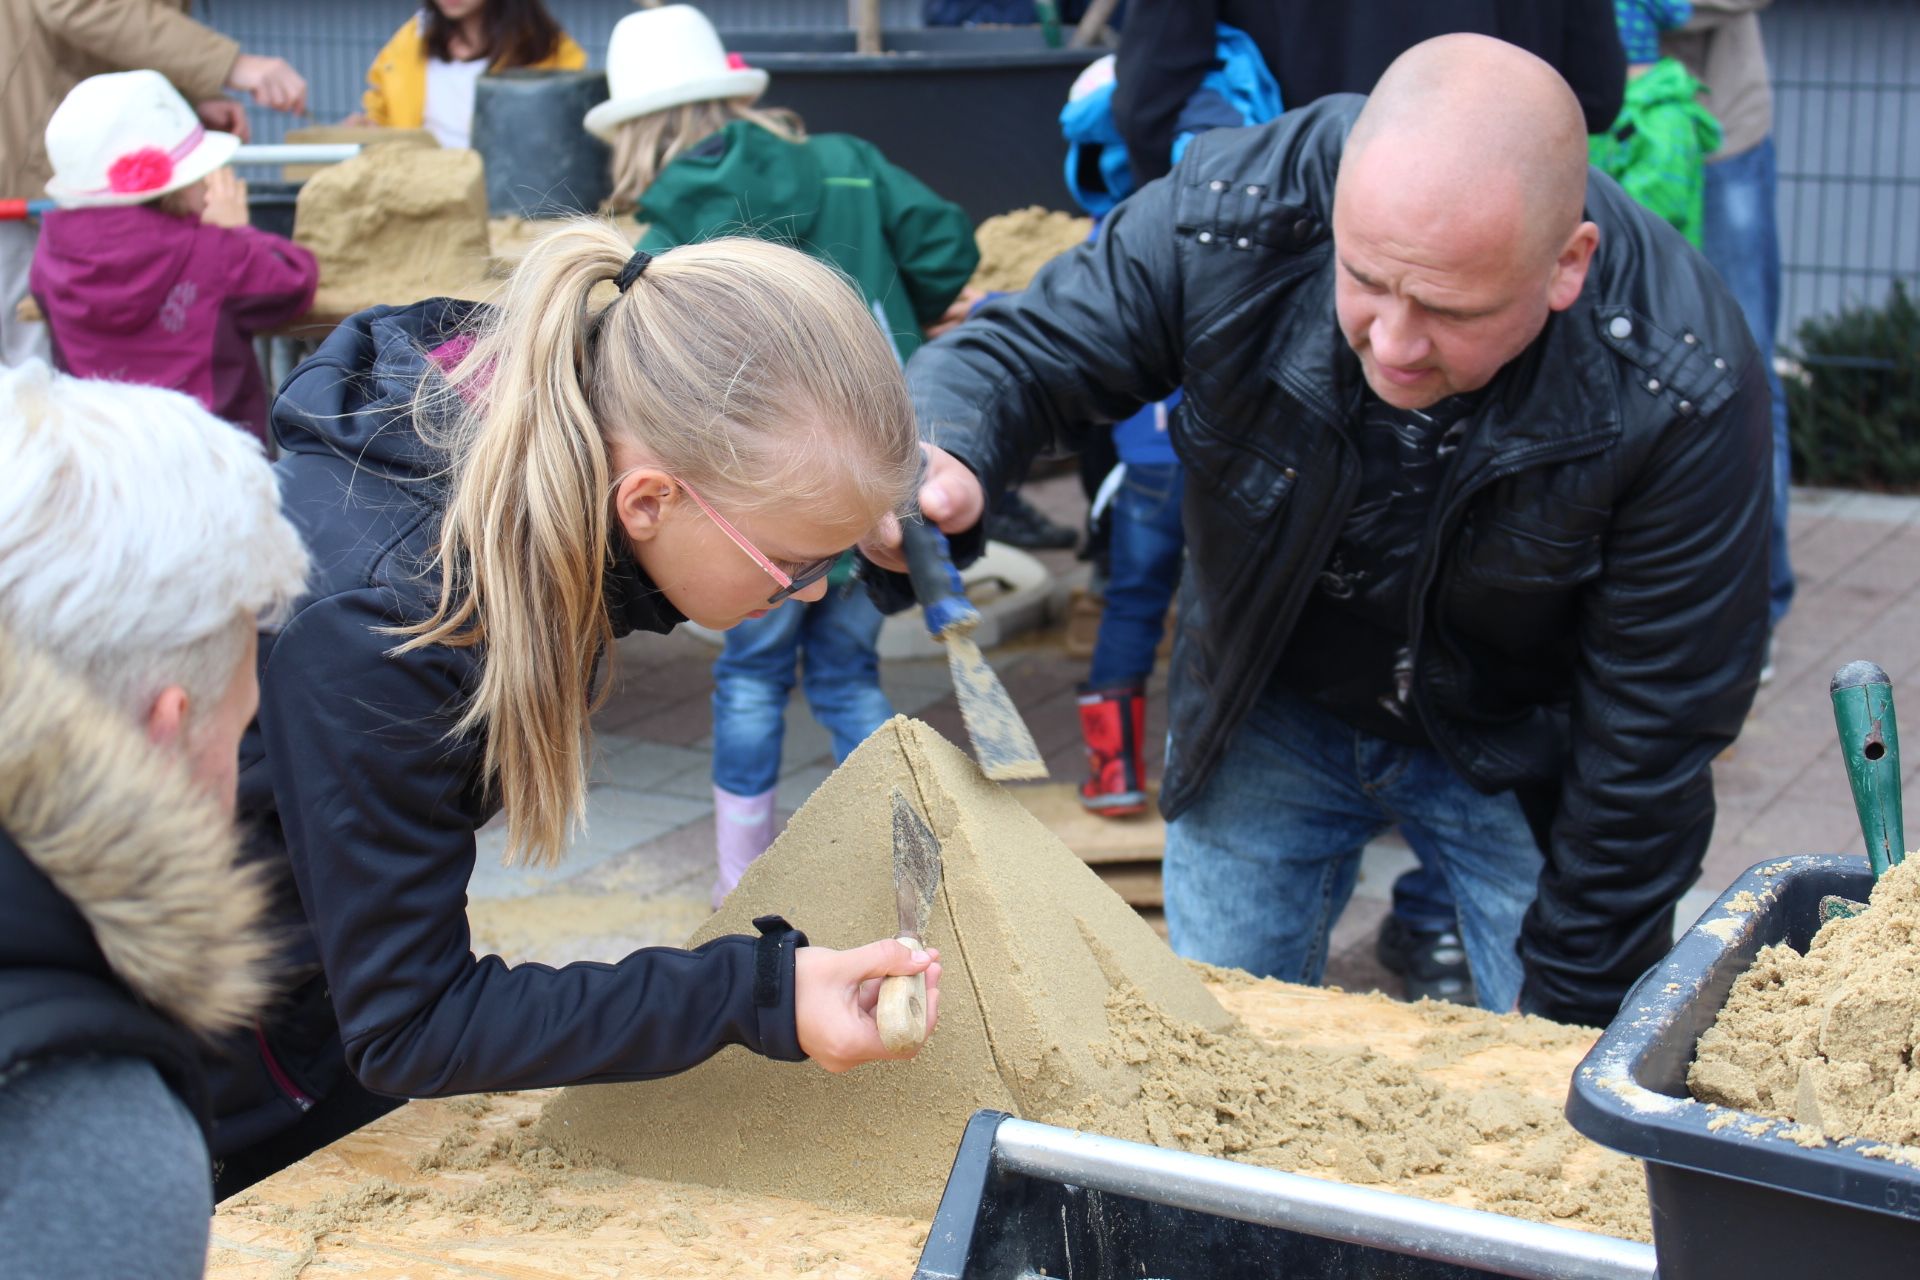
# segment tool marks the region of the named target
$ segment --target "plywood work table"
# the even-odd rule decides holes
[[[912,1274],[928,1229],[925,1221],[845,1212],[798,1201],[632,1177],[615,1171],[546,1165],[527,1139],[548,1092],[413,1102],[220,1205],[214,1219],[208,1275],[216,1280],[315,1280],[328,1277],[400,1280],[495,1278],[558,1280],[603,1276],[698,1277],[772,1276],[827,1280],[904,1279]],[[1215,995],[1257,1033],[1278,1043],[1365,1044],[1388,1056],[1414,1059],[1433,1024],[1416,1008],[1377,997],[1271,984],[1214,984]],[[1443,1068],[1452,1087],[1519,1090],[1560,1105],[1581,1049],[1576,1045],[1535,1049],[1510,1043],[1492,1045]]]

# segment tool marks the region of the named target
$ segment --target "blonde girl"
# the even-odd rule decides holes
[[[893,352],[856,294],[832,271],[797,252],[755,240],[718,240],[649,258],[600,223],[580,221],[535,245],[495,308],[441,299],[350,318],[288,382],[274,411],[286,508],[310,544],[316,573],[308,596],[285,627],[261,638],[261,713],[242,755],[241,808],[282,850],[302,909],[294,989],[279,1015],[229,1059],[223,1195],[392,1105],[386,1099],[645,1078],[683,1071],[728,1044],[838,1070],[885,1055],[871,1014],[878,977],[923,972],[937,984],[936,956],[886,940],[846,953],[815,947],[778,916],[759,919],[760,937],[724,937],[693,951],[647,948],[617,963],[511,967],[472,953],[464,906],[478,828],[504,807],[510,859],[554,863],[584,813],[591,710],[607,684],[615,639],[693,619],[716,629],[823,592],[823,568],[901,505],[919,462],[911,410]]]

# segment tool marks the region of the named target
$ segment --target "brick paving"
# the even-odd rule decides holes
[[[1684,926],[1752,863],[1787,853],[1858,851],[1860,842],[1834,734],[1826,681],[1838,666],[1861,656],[1881,663],[1900,690],[1920,685],[1920,499],[1838,492],[1795,491],[1791,535],[1800,592],[1777,637],[1775,680],[1761,691],[1741,738],[1714,767],[1720,813],[1701,879],[1681,905]],[[633,947],[684,941],[685,921],[699,917],[712,876],[713,838],[709,769],[712,646],[693,635],[631,637],[620,646],[618,688],[597,719],[597,754],[587,830],[559,867],[545,872],[500,866],[504,832],[496,826],[481,833],[479,866],[469,893],[479,900],[557,893],[635,895],[644,907],[618,932],[513,947],[510,959],[613,959]],[[1077,779],[1081,765],[1073,691],[1086,665],[1064,651],[1064,627],[1017,638],[988,655],[1023,712],[1056,779]],[[1371,949],[1393,879],[1412,856],[1390,835],[1368,848],[1355,898],[1334,932],[1328,980],[1350,989],[1398,992],[1398,980],[1375,963]],[[943,661],[915,659],[884,662],[882,681],[897,710],[920,717],[958,743],[966,741]],[[830,742],[796,695],[783,747],[778,806],[789,814],[831,770]],[[1029,497],[1056,518],[1076,522],[1082,507],[1075,479],[1063,475],[1028,485]],[[1067,551],[1040,554],[1058,578],[1060,600],[1087,572]],[[1150,685],[1149,736],[1164,735],[1164,676]],[[1907,786],[1920,780],[1920,748],[1908,751]]]

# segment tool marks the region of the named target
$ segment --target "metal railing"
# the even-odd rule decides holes
[[[1894,281],[1920,281],[1920,5],[1908,0],[1781,0],[1762,16],[1775,87],[1774,135],[1780,161],[1779,217],[1783,263],[1780,345],[1792,349],[1801,322],[1850,307],[1883,303]]]

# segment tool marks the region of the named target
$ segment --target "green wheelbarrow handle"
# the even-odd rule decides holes
[[[1873,662],[1855,661],[1835,672],[1830,689],[1844,762],[1867,851],[1876,879],[1905,857],[1898,730],[1891,683],[1884,671]]]

